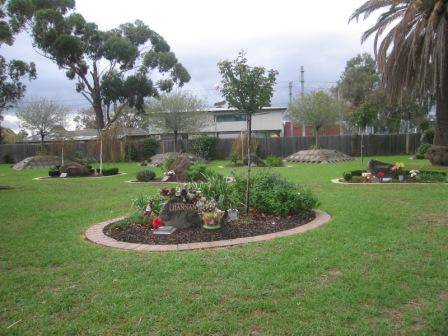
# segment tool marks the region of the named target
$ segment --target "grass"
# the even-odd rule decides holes
[[[363,167],[359,161],[330,165],[293,164],[289,167],[273,168],[289,179],[309,186],[321,200],[321,208],[332,215],[332,221],[318,229],[301,235],[233,248],[186,252],[144,253],[103,248],[84,240],[83,233],[91,224],[130,213],[130,200],[140,193],[155,192],[156,186],[126,184],[141,168],[136,164],[118,164],[119,168],[129,174],[103,179],[75,179],[35,181],[34,177],[46,175],[46,170],[15,171],[6,165],[0,165],[0,185],[14,185],[14,190],[0,190],[0,335],[110,335],[114,334],[151,335],[356,335],[413,334],[448,335],[448,329],[448,185],[352,186],[331,184],[330,179],[341,176],[342,172]],[[411,161],[403,157],[378,157],[389,162],[402,161],[409,168],[431,168],[426,161]],[[236,169],[225,168],[226,162],[215,162],[210,166],[224,174]]]

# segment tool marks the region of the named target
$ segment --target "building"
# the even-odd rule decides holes
[[[207,125],[196,133],[203,134],[220,138],[235,138],[247,130],[247,123],[246,114],[231,108],[211,108],[206,111]],[[257,137],[282,137],[284,132],[284,117],[287,109],[284,107],[266,107],[261,110],[252,116],[252,128],[253,134]],[[156,129],[149,129],[150,135],[155,135],[159,138],[164,139],[171,139],[172,135]],[[178,138],[188,138],[188,134],[182,134]]]

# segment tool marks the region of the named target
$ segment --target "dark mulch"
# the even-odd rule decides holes
[[[306,224],[315,218],[315,212],[306,214],[284,217],[259,214],[251,214],[247,218],[243,213],[237,221],[226,221],[219,230],[206,230],[201,227],[197,227],[185,229],[179,229],[170,235],[154,235],[149,226],[138,224],[132,224],[124,228],[113,227],[113,223],[104,228],[105,234],[119,241],[134,243],[157,244],[177,244],[199,242],[207,242],[254,236],[276,232],[291,229]]]

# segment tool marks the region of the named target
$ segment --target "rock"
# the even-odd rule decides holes
[[[370,160],[368,163],[368,169],[372,174],[376,174],[381,171],[385,173],[387,177],[393,175],[392,170],[393,164],[391,164],[375,160]]]
[[[433,145],[428,149],[426,153],[426,157],[430,160],[431,164],[435,165],[448,166],[448,146],[439,146]]]
[[[70,162],[66,164],[65,164],[60,168],[60,172],[63,173],[67,173],[67,176],[71,177],[88,176],[92,175],[92,173],[90,169],[86,166],[76,162]]]
[[[172,158],[176,159],[181,153],[171,152],[166,152],[168,153],[157,154],[151,157],[150,160],[150,164],[153,166],[158,167],[163,165],[167,159]],[[191,162],[201,162],[202,160],[198,157],[192,154],[186,153],[185,153],[181,155],[186,155],[190,158]]]
[[[255,154],[251,154],[250,157],[251,166],[260,167],[265,167],[266,165],[263,160],[256,155]],[[248,155],[246,155],[243,161],[243,164],[247,166],[248,160]]]
[[[176,159],[172,164],[169,169],[170,171],[174,171],[175,175],[174,175],[168,180],[173,181],[186,181],[185,173],[192,163],[188,155],[186,154],[179,154]]]
[[[61,160],[60,158],[56,156],[52,156],[42,155],[43,156],[39,156],[29,157],[19,162],[13,166],[13,169],[20,170],[24,169],[43,168],[49,168],[60,165],[61,164]]]
[[[183,202],[182,197],[174,197],[168,201],[160,213],[160,217],[161,217],[165,226],[171,226],[177,228],[186,228],[194,226],[200,226],[202,223],[202,219],[199,214],[196,205],[188,203]]]
[[[350,161],[354,159],[350,156],[335,150],[321,149],[314,150],[303,150],[289,156],[284,159],[284,161],[291,162],[316,163],[335,163],[339,162]]]

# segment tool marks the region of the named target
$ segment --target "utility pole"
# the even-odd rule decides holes
[[[305,98],[304,97],[305,91],[304,86],[305,82],[304,75],[304,66],[301,66],[300,74],[301,92],[301,99]],[[302,120],[302,137],[305,137],[306,135],[306,125]]]
[[[288,113],[289,117],[290,129],[290,137],[292,137],[294,136],[294,132],[292,116],[290,110]],[[293,83],[291,80],[289,83],[289,106],[291,106],[292,100],[292,91]]]

